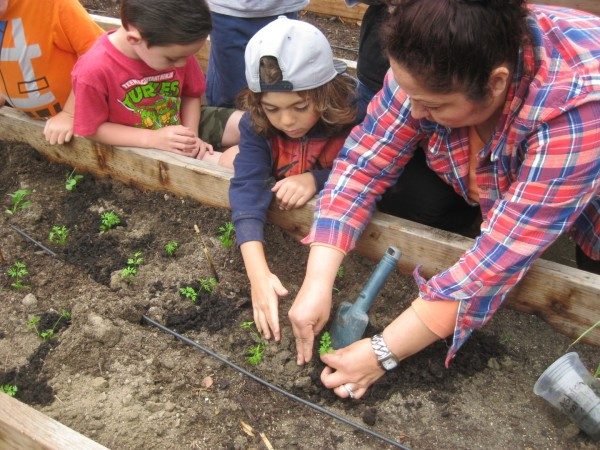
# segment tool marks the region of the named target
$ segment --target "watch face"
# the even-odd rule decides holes
[[[397,366],[397,362],[392,358],[387,358],[381,361],[381,363],[385,370],[389,370],[393,369]]]

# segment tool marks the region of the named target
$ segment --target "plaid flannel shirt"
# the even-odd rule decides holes
[[[593,259],[600,259],[600,18],[569,9],[532,6],[528,20],[532,41],[523,45],[498,128],[479,154],[476,171],[483,221],[480,235],[454,265],[426,280],[415,270],[414,275],[424,300],[454,300],[460,303],[452,344],[446,359],[447,366],[473,331],[487,323],[517,282],[522,278],[536,258],[562,233],[569,231],[577,244]],[[318,202],[313,227],[303,243],[326,243],[347,251],[352,249],[371,216],[380,195],[397,180],[419,141],[427,143],[427,160],[430,167],[468,201],[469,145],[467,128],[449,129],[430,121],[412,119],[410,100],[388,71],[383,89],[371,103],[365,121],[353,129],[340,154]]]

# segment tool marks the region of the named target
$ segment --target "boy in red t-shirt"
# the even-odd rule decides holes
[[[6,104],[27,114],[34,119],[47,119],[44,134],[47,140],[52,144],[68,142],[72,136],[74,99],[72,94],[70,73],[77,59],[88,50],[102,33],[102,29],[96,24],[77,0],[0,0],[0,40],[1,46],[0,69],[0,106]]]
[[[75,94],[75,134],[88,137],[105,144],[158,149],[217,163],[221,154],[213,151],[213,146],[228,147],[239,142],[238,122],[242,112],[223,108],[201,108],[201,98],[205,90],[205,78],[194,55],[202,48],[211,29],[210,12],[205,2],[198,0],[121,0],[121,27],[100,37],[88,53],[78,61],[72,73],[73,87]]]

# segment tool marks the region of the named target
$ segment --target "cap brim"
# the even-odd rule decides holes
[[[339,59],[334,58],[333,61],[334,68],[338,74],[341,74],[346,72],[348,67],[347,64],[343,61]]]

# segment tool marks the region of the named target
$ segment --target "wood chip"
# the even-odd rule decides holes
[[[259,434],[263,442],[267,448],[269,450],[274,450],[273,446],[272,445],[266,436],[263,432],[260,432]]]
[[[248,424],[243,421],[240,421],[242,429],[246,434],[252,437],[254,437],[254,431],[252,427]]]

